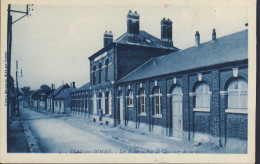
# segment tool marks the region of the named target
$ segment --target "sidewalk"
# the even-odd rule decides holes
[[[95,131],[103,134],[108,137],[112,138],[116,141],[120,143],[128,145],[129,147],[133,147],[136,149],[130,149],[128,153],[227,153],[227,150],[224,148],[218,147],[212,144],[203,144],[199,146],[193,146],[193,142],[189,142],[182,140],[176,140],[171,138],[171,137],[155,135],[151,133],[144,133],[126,128],[118,127],[113,127],[105,125],[100,125],[99,123],[95,123],[89,120],[87,117],[75,115],[71,115],[71,117],[62,117],[63,120],[70,124],[87,131]]]
[[[12,121],[6,126],[8,126],[7,141],[7,152],[10,153],[21,153],[30,152],[29,149],[29,148],[25,134],[25,132],[23,124],[21,121],[22,120],[18,117],[14,117]]]

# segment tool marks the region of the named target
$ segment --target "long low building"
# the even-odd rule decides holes
[[[127,32],[114,41],[112,32],[104,32],[104,47],[90,57],[90,84],[81,91],[73,92],[72,105],[72,112],[89,114],[91,120],[113,126],[121,126],[159,135],[164,135],[179,139],[191,141],[198,143],[213,143],[219,146],[226,146],[235,145],[247,147],[248,125],[248,30],[240,31],[223,37],[217,38],[216,29],[212,30],[212,40],[201,44],[199,31],[195,32],[195,46],[182,50],[173,46],[172,31],[172,20],[163,18],[161,22],[161,40],[146,32],[139,29],[139,19],[140,15],[136,12],[129,11],[127,15]]]
[[[89,99],[90,101],[89,95],[90,83],[87,83],[81,87],[72,91],[71,94],[71,113],[74,114],[87,116],[85,115],[89,114]]]

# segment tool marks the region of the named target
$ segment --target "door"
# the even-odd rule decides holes
[[[120,96],[120,124],[123,125],[124,125],[124,115],[123,111],[124,109],[123,100],[123,96]]]
[[[182,102],[182,91],[180,87],[178,86],[176,86],[173,91],[172,94],[172,110],[173,116],[172,120],[173,126],[173,137],[178,138],[182,138],[183,122],[182,115],[183,111]]]

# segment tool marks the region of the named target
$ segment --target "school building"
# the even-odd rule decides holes
[[[248,30],[237,32],[233,34],[218,38],[214,28],[211,34],[212,40],[204,43],[200,43],[200,35],[198,31],[195,32],[195,43],[193,47],[181,50],[174,46],[172,36],[172,20],[163,18],[160,23],[161,25],[161,38],[159,39],[144,31],[139,29],[139,21],[140,15],[136,12],[129,11],[127,15],[127,31],[117,39],[113,41],[113,33],[107,30],[104,34],[104,47],[90,57],[90,81],[89,88],[80,93],[75,93],[72,99],[83,98],[85,94],[89,101],[85,101],[86,106],[78,101],[79,110],[73,106],[72,111],[83,111],[88,113],[91,120],[113,126],[121,126],[147,132],[200,143],[206,143],[210,142],[220,146],[226,146],[233,144],[238,144],[243,145],[247,144],[248,120],[247,114],[248,90]]]

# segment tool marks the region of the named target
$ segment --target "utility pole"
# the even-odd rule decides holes
[[[7,112],[9,113],[13,113],[11,112],[10,111],[10,91],[11,83],[10,78],[11,80],[11,73],[10,75],[11,69],[11,58],[12,40],[12,25],[20,20],[26,16],[31,16],[30,11],[34,11],[33,10],[32,8],[33,4],[27,4],[26,7],[26,11],[12,10],[11,8],[11,4],[8,4],[7,17]],[[13,21],[11,13],[16,13],[23,14],[23,16],[22,16],[14,21]],[[9,115],[8,117],[8,122],[9,120]]]
[[[18,61],[16,61],[16,89],[17,95],[16,93],[17,105],[17,115],[20,116],[19,107],[19,94],[18,79],[18,73],[21,73],[21,78],[23,76],[22,72],[22,68],[20,72],[18,72]]]
[[[52,113],[54,113],[54,89],[55,91],[54,87],[55,88],[53,83],[52,86]]]

